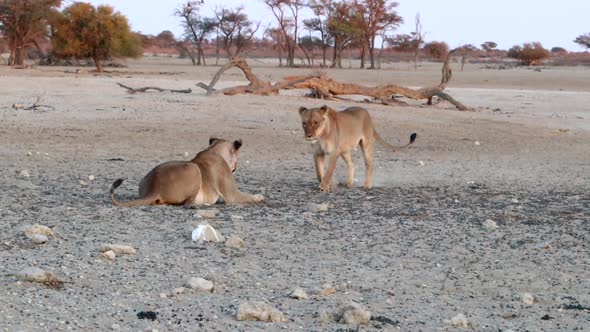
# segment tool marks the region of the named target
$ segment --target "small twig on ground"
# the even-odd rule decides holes
[[[118,85],[123,88],[127,89],[127,92],[132,94],[140,92],[146,92],[149,90],[154,90],[159,92],[163,92],[167,91],[175,93],[191,93],[192,91],[190,88],[188,89],[177,90],[173,89],[164,89],[159,87],[147,86],[149,87],[134,88],[127,86],[121,83],[117,82]]]
[[[26,105],[16,103],[12,105],[12,108],[17,110],[21,109],[26,110],[40,110],[41,108],[45,108],[53,110],[55,110],[55,108],[49,105],[40,104],[41,98],[42,97],[38,96],[36,102],[29,106],[24,106]]]

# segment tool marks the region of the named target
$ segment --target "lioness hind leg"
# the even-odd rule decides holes
[[[348,168],[348,176],[346,185],[350,188],[354,185],[354,164],[352,160],[350,152],[345,152],[341,154],[342,159],[344,160]]]
[[[366,176],[364,186],[367,188],[371,188],[372,184],[372,180],[373,152],[374,146],[373,142],[366,139],[360,140],[360,146],[361,146],[365,162]]]

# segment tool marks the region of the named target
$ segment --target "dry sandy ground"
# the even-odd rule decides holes
[[[455,75],[448,92],[479,111],[460,113],[448,105],[397,107],[367,105],[381,134],[389,143],[404,144],[411,132],[418,132],[417,144],[405,152],[393,154],[379,148],[375,160],[375,189],[337,187],[331,194],[318,192],[309,146],[304,140],[296,108],[318,106],[324,102],[297,96],[261,97],[246,96],[208,97],[196,88],[192,94],[152,93],[129,95],[114,83],[119,81],[134,87],[149,85],[181,89],[210,79],[216,67],[196,68],[174,60],[144,59],[110,75],[63,73],[71,68],[0,69],[0,220],[0,328],[7,331],[57,330],[300,331],[357,331],[357,327],[325,318],[343,302],[355,301],[370,311],[374,319],[359,331],[435,331],[460,329],[447,322],[459,313],[466,317],[470,329],[480,331],[585,331],[590,325],[590,147],[590,68],[561,68],[489,70],[473,64]],[[190,241],[190,231],[200,220],[195,210],[178,207],[117,208],[112,206],[107,189],[119,176],[128,179],[117,193],[122,200],[135,198],[138,182],[155,164],[192,155],[205,147],[210,136],[245,140],[236,177],[242,191],[265,194],[267,203],[257,206],[216,206],[220,213],[209,222],[226,236],[235,234],[247,241],[245,250],[226,249],[222,244],[197,244]],[[335,70],[328,73],[335,78],[369,84],[394,83],[411,86],[431,85],[439,80],[440,64],[424,65],[417,74],[405,63],[381,71]],[[288,323],[241,322],[235,319],[237,307],[246,300],[267,303],[283,312]],[[5,276],[30,265],[52,271],[67,281],[63,289],[55,289]],[[23,235],[22,226],[36,223],[50,226],[60,236],[36,246]],[[131,245],[139,251],[137,256],[119,256],[113,263],[99,259],[99,247],[107,242]],[[189,290],[173,296],[169,295],[191,277],[203,277],[215,282],[213,294]],[[303,71],[273,68],[254,62],[261,77],[271,80]],[[12,109],[12,103],[32,104],[38,95],[56,110],[32,111]],[[311,295],[309,300],[290,299],[287,295],[298,286]],[[243,79],[239,72],[230,71],[220,84],[229,85]],[[364,166],[357,152],[357,186],[364,180]],[[313,212],[308,203],[328,203],[329,211]],[[155,320],[137,318],[142,310],[158,313]],[[351,102],[326,102],[337,110],[349,106]],[[337,291],[328,297],[317,294],[329,285]],[[341,161],[336,176],[342,182],[346,172]],[[535,297],[532,305],[522,302],[524,292]],[[499,226],[494,230],[483,227],[488,218]],[[19,175],[25,169],[31,177]]]

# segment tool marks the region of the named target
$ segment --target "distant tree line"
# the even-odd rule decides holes
[[[61,10],[62,0],[0,0],[0,51],[8,53],[7,65],[22,65],[27,55],[35,54],[45,59],[90,59],[101,72],[104,62],[119,57],[139,57],[143,52],[142,47],[174,50],[190,59],[194,65],[206,65],[206,53],[209,57],[213,48],[217,65],[220,58],[238,56],[246,51],[265,50],[278,56],[280,66],[317,65],[342,68],[346,56],[350,67],[353,58],[360,60],[360,68],[380,68],[383,56],[395,52],[413,60],[416,70],[421,55],[437,62],[445,59],[450,47],[443,41],[427,41],[419,14],[414,18],[414,30],[408,34],[395,33],[404,20],[397,12],[398,3],[391,0],[255,0],[265,4],[275,24],[262,28],[261,23],[250,20],[243,7],[231,8],[217,7],[209,17],[202,14],[204,0],[188,0],[174,10],[185,31],[178,40],[170,31],[164,31],[156,36],[143,35],[131,31],[126,17],[109,6],[95,6],[82,2],[75,2]],[[490,58],[511,57],[527,65],[536,65],[550,56],[562,56],[568,52],[558,45],[549,51],[537,42],[516,45],[507,51],[499,50],[495,41],[485,41],[479,48],[469,43],[457,48],[462,66],[471,58]],[[576,37],[575,42],[590,49],[590,33]],[[321,58],[316,64],[316,56]]]
[[[103,62],[116,57],[139,57],[142,53],[141,40],[138,35],[132,32],[126,17],[109,6],[101,6],[95,7],[89,3],[75,2],[60,11],[61,0],[0,0],[0,30],[2,37],[9,51],[7,65],[23,65],[27,50],[33,48],[44,57],[52,57],[62,59],[89,59],[93,61],[98,71],[103,71]],[[45,41],[49,41],[51,45],[50,54],[46,54],[40,44]]]

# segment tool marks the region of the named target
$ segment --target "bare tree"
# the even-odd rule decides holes
[[[189,1],[175,10],[175,15],[179,17],[184,21],[182,23],[185,30],[185,38],[193,43],[197,49],[197,56],[196,65],[206,65],[204,51],[203,53],[202,44],[206,37],[216,29],[217,21],[215,18],[203,17],[199,15],[200,5],[203,3],[199,1]]]
[[[342,59],[342,51],[350,46],[351,43],[359,39],[362,33],[360,18],[357,14],[355,6],[346,2],[332,2],[328,22],[328,30],[334,41],[334,51],[332,63],[332,67],[342,68],[341,57]]]
[[[302,21],[307,29],[312,32],[316,32],[320,35],[319,39],[321,43],[322,55],[322,66],[326,67],[327,51],[330,46],[331,41],[333,37],[329,34],[328,27],[328,19],[330,11],[332,0],[311,0],[308,4],[308,8],[309,6],[317,17],[309,19]]]
[[[244,7],[239,7],[234,9],[228,9],[222,8],[215,11],[218,26],[221,39],[223,43],[223,47],[228,57],[238,56],[243,50],[249,46],[255,34],[260,26],[260,22],[254,23],[249,20],[247,14],[243,13]]]
[[[422,26],[419,12],[415,18],[415,28],[414,32],[411,33],[412,37],[412,46],[414,54],[414,67],[416,71],[418,67],[418,60],[420,48],[424,41],[425,34],[422,31]]]
[[[265,36],[269,37],[272,43],[272,47],[277,51],[279,59],[279,67],[283,67],[283,52],[286,52],[285,47],[285,37],[282,29],[278,28],[267,28],[265,32]]]
[[[303,0],[264,0],[265,4],[270,8],[279,25],[279,29],[281,29],[285,37],[285,41],[287,52],[287,66],[294,66],[295,51],[298,46],[298,38],[299,18],[301,10],[306,6]]]
[[[355,5],[357,6],[358,14],[362,16],[362,20],[360,20],[361,26],[363,32],[362,37],[363,43],[362,50],[368,49],[370,64],[370,69],[375,69],[375,56],[374,52],[376,39],[378,35],[388,29],[396,27],[404,21],[397,13],[395,10],[399,3],[388,0],[355,0]],[[361,58],[361,68],[364,68],[364,58]]]
[[[586,33],[588,34],[583,34],[578,36],[574,41],[576,43],[588,49],[590,49],[590,33]]]

